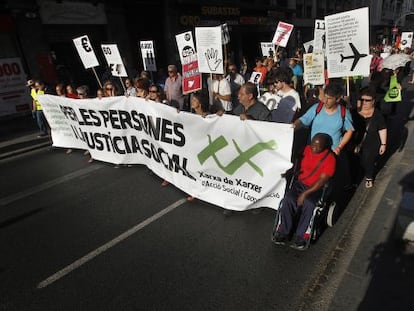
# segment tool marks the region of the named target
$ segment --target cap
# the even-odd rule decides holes
[[[30,86],[34,85],[34,81],[32,80],[28,80],[26,86]]]

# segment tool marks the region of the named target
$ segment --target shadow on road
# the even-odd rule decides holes
[[[370,262],[367,272],[371,274],[372,278],[370,284],[363,300],[359,306],[358,310],[414,310],[414,298],[412,289],[414,288],[414,246],[409,244],[396,236],[392,230],[387,242],[377,245],[371,255]],[[399,183],[402,187],[402,193],[410,192],[414,192],[414,171],[412,171],[401,179]]]

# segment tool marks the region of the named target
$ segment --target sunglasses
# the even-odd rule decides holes
[[[109,87],[104,88],[107,90],[112,90],[114,88]]]
[[[157,93],[157,90],[149,90],[150,93]]]
[[[359,100],[363,102],[372,102],[373,100],[374,99],[370,99],[360,98]]]

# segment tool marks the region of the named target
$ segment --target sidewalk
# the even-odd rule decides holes
[[[26,152],[51,145],[50,137],[44,137],[38,138],[39,132],[36,122],[30,114],[25,116],[18,116],[14,118],[0,120],[0,160],[4,159]]]

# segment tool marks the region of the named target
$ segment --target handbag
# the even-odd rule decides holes
[[[355,146],[354,151],[355,154],[359,154],[361,153],[361,149],[362,145],[364,142],[368,132],[368,130],[370,126],[372,119],[372,117],[368,122],[365,129],[363,137],[360,143]]]
[[[384,97],[384,101],[387,102],[399,102],[402,100],[401,91],[401,90],[398,86],[397,76],[396,75],[392,75],[390,79],[390,83],[389,88],[386,93]]]

